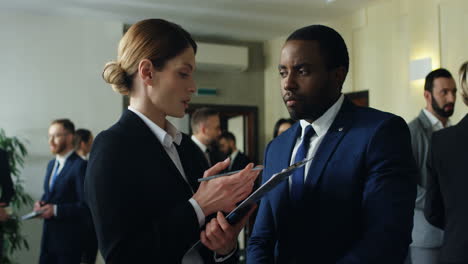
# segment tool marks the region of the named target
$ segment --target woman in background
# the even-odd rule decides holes
[[[274,127],[273,138],[275,138],[282,133],[291,127],[295,122],[293,119],[287,118],[289,119],[281,118],[276,123]]]

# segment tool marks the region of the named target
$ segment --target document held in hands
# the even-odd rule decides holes
[[[310,159],[305,159],[302,161],[295,163],[279,172],[272,175],[271,178],[262,185],[255,191],[243,201],[232,211],[226,216],[227,221],[231,224],[235,224],[248,212],[252,205],[261,199],[264,195],[275,187],[281,182],[286,179],[297,169],[306,165],[312,158]]]
[[[39,211],[34,211],[29,213],[22,216],[21,219],[22,221],[32,219],[37,217],[43,214],[44,212],[44,210],[37,210]]]
[[[311,161],[313,158],[309,159],[305,159],[302,161],[295,163],[279,172],[272,175],[272,177],[262,185],[255,191],[243,201],[232,211],[226,216],[226,220],[232,225],[236,223],[244,217],[246,213],[250,210],[251,206],[259,200],[268,192],[278,185],[281,182],[286,179],[297,169],[307,164],[307,162]],[[195,243],[189,251],[201,245],[200,239],[197,243]]]

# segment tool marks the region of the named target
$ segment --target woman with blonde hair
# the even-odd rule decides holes
[[[439,260],[441,264],[464,264],[468,263],[468,202],[468,172],[466,165],[468,161],[468,113],[457,125],[439,131],[433,134],[432,140],[431,151],[428,162],[429,172],[428,186],[426,198],[425,211],[425,217],[431,224],[445,230],[444,237]],[[468,60],[460,68],[460,79],[461,95],[465,104],[468,106],[468,82],[467,78],[468,70]]]
[[[183,117],[193,94],[196,90],[194,79],[196,45],[189,33],[176,24],[160,19],[147,19],[139,22],[130,27],[119,43],[117,60],[106,64],[103,74],[104,80],[110,84],[114,90],[130,97],[130,106],[123,113],[119,121],[96,137],[90,156],[85,183],[86,198],[92,213],[101,252],[107,263],[204,263],[233,261],[237,235],[247,219],[248,215],[235,225],[229,225],[221,212],[228,212],[250,193],[258,172],[252,170],[253,164],[249,164],[244,170],[230,177],[223,177],[197,184],[197,178],[216,174],[229,166],[229,160],[217,164],[204,172],[202,156],[198,155],[197,147],[188,136],[181,133],[167,120],[166,116]],[[204,250],[189,250],[199,239],[211,252]],[[209,223],[205,223],[205,217],[217,213]]]

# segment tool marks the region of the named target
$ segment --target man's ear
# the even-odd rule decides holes
[[[432,95],[430,91],[426,90],[424,90],[424,97],[427,103],[430,105],[432,101]]]
[[[154,69],[153,65],[151,61],[147,59],[142,59],[144,60],[141,60],[138,66],[138,74],[143,82],[145,86],[152,86],[153,84],[153,75]]]
[[[342,66],[335,68],[333,72],[333,77],[334,77],[338,85],[342,86],[344,82],[347,74],[347,70]]]
[[[202,133],[200,134],[205,134],[207,129],[204,123],[202,121],[199,125],[199,126],[198,130]]]

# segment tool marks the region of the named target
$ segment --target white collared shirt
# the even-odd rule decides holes
[[[233,163],[235,159],[239,153],[239,150],[234,151],[233,153],[231,153],[230,157],[230,161],[229,170],[231,170],[233,165]]]
[[[56,167],[59,165],[57,172],[57,176],[55,177],[59,177],[58,176],[64,167],[67,160],[74,151],[74,150],[69,151],[69,152],[62,156],[60,155],[56,155],[55,163],[52,169],[51,174],[49,178],[49,187],[50,189],[51,185]],[[54,204],[53,207],[54,216],[57,216],[57,205]]]
[[[74,151],[75,150],[72,150],[70,151],[64,155],[56,155],[55,161],[49,180],[49,188],[50,188],[52,181],[53,176],[57,166],[59,163],[59,167],[57,171],[57,176],[58,176],[64,167],[66,162],[69,157]]]
[[[166,120],[166,130],[161,128],[147,117],[135,109],[130,106],[127,108],[141,118],[143,122],[147,125],[161,143],[169,156],[183,177],[183,178],[189,186],[191,188],[185,173],[178,153],[176,148],[174,144],[180,145],[182,138],[182,133],[174,126],[170,122]],[[204,225],[205,221],[205,216],[201,208],[196,200],[190,197],[189,201],[193,207],[197,215],[198,221],[200,227]]]
[[[294,164],[295,157],[299,147],[303,139],[304,132],[307,126],[311,125],[316,133],[311,137],[307,155],[307,159],[311,159],[315,154],[325,136],[336,117],[343,103],[344,99],[343,93],[336,102],[320,117],[312,123],[310,123],[304,120],[300,120],[301,134],[299,138],[297,138],[291,157],[290,164]],[[310,167],[313,160],[305,165],[305,170],[304,181],[306,180],[308,173]],[[289,181],[290,187],[292,179],[290,176]]]
[[[432,131],[434,132],[444,128],[444,127],[441,121],[434,115],[429,111],[427,109],[423,108],[423,111],[426,116],[429,120],[432,126]],[[447,127],[451,126],[451,122],[450,119],[447,119],[447,122],[445,127]]]
[[[193,135],[192,134],[191,138],[194,143],[198,146],[204,155],[207,161],[209,166],[211,167],[212,166],[210,158],[208,152],[205,150],[207,150],[207,146],[202,143]]]

